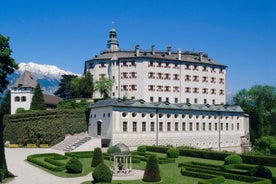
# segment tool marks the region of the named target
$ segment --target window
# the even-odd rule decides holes
[[[196,97],[194,100],[195,105],[196,104],[198,103],[198,99]]]
[[[232,122],[231,126],[231,130],[235,129],[234,128],[234,124]]]
[[[199,131],[199,123],[197,121],[196,126],[196,131]]]
[[[203,78],[202,82],[208,82],[208,80],[207,76],[205,76],[201,77]]]
[[[137,122],[133,122],[132,125],[133,132],[137,132]]]
[[[169,65],[169,63],[167,61],[165,64],[165,68],[170,68]]]
[[[237,123],[237,130],[239,130],[239,123]]]
[[[152,85],[148,85],[148,91],[155,91],[154,87],[156,86]]]
[[[171,122],[167,122],[167,131],[171,131]]]
[[[108,117],[110,117],[110,113],[108,113]]]
[[[170,118],[171,116],[171,114],[167,114],[167,118]]]
[[[106,74],[99,74],[99,78],[105,78]]]
[[[163,122],[159,122],[159,131],[163,131]]]
[[[121,79],[128,78],[128,73],[126,72],[122,72],[121,75]]]
[[[123,112],[122,115],[122,117],[126,117],[127,116],[127,112]]]
[[[179,116],[179,114],[174,114],[174,118],[178,118]]]
[[[150,127],[151,125],[151,130],[153,133],[154,129],[154,122],[151,122]]]
[[[211,94],[216,94],[216,89],[211,89]]]
[[[175,98],[174,101],[174,103],[178,103],[178,98]]]
[[[180,92],[180,87],[178,86],[174,86],[173,88],[173,92]]]
[[[228,127],[229,129],[228,124],[228,123],[226,123],[226,131],[228,131]]]
[[[182,122],[182,131],[185,131],[186,129],[186,123],[184,122]]]
[[[198,70],[198,66],[196,65],[195,64],[193,70],[199,71]]]
[[[136,98],[133,96],[130,98],[133,100]]]
[[[215,123],[215,131],[217,131],[218,127],[217,128],[217,123]]]
[[[142,122],[142,132],[145,132],[146,130],[146,122]]]
[[[215,77],[211,77],[211,83],[217,83],[215,81]]]
[[[185,87],[185,93],[191,93],[191,88],[189,87]]]
[[[137,78],[137,72],[130,72],[131,79],[132,78]]]
[[[158,62],[158,67],[162,67],[162,62]]]
[[[103,62],[100,63],[100,68],[103,67],[104,68],[105,67],[105,63]]]
[[[26,96],[22,96],[21,99],[22,102],[25,102],[26,100]]]
[[[166,97],[166,102],[169,102],[169,97]]]
[[[175,131],[178,131],[178,122],[175,122]]]
[[[128,88],[127,90],[128,86],[126,85],[121,85],[121,91],[128,91]]]
[[[105,117],[105,113],[103,113],[103,117]]]
[[[220,128],[222,132],[223,129],[223,123],[220,123]]]
[[[224,72],[225,71],[221,68],[219,72],[219,73],[223,74]]]
[[[174,65],[174,69],[175,68],[179,69],[179,65],[175,63]]]
[[[207,66],[203,66],[203,70],[201,71],[208,71],[208,67]]]
[[[202,94],[203,93],[204,94],[208,94],[208,89],[207,88],[203,88]]]
[[[222,78],[219,79],[219,84],[224,84],[224,79]]]
[[[215,104],[215,99],[214,100],[213,98],[212,103]]]
[[[188,70],[190,70],[190,65],[186,65],[185,69]]]
[[[219,94],[222,95],[224,95],[224,90],[220,90]]]
[[[211,123],[209,123],[208,127],[209,125],[209,131],[213,130],[212,129]]]
[[[161,112],[159,115],[159,118],[162,118],[163,116],[163,114]]]
[[[127,122],[125,120],[123,123],[123,132],[127,132]]]
[[[150,67],[154,67],[154,62],[152,61],[150,61],[148,66]]]
[[[185,75],[185,81],[191,81],[190,77],[192,76],[188,75]]]
[[[193,126],[191,125],[193,125],[191,121],[189,124],[189,131],[192,131],[193,130]]]
[[[133,112],[132,115],[132,117],[136,117],[137,113],[135,112]]]
[[[157,73],[157,79],[164,79],[162,77],[162,73]]]
[[[173,80],[179,80],[179,74],[173,74]]]
[[[206,123],[203,123],[202,126],[202,130],[205,131],[206,129]]]
[[[150,118],[152,118],[156,115],[154,113],[150,113]]]
[[[14,99],[15,102],[19,102],[20,101],[20,97],[18,96],[17,95]]]
[[[161,102],[162,102],[162,97],[158,97],[158,101]]]
[[[195,82],[199,82],[198,78],[200,77],[198,76],[193,76],[193,81]]]
[[[153,72],[149,72],[148,75],[149,80],[150,78],[152,79],[156,78],[154,76],[155,73]]]
[[[193,88],[193,93],[199,93],[199,88]]]
[[[190,99],[188,98],[186,98],[186,103],[190,103]]]
[[[137,85],[130,85],[130,87],[132,91],[136,91],[137,89]]]
[[[169,86],[165,86],[165,92],[170,92],[171,91],[170,88],[172,87]]]
[[[193,115],[191,114],[189,114],[189,118],[192,119],[193,117]]]
[[[157,86],[157,91],[158,91],[162,92],[163,90],[162,91],[162,86],[160,85]]]
[[[153,102],[154,100],[153,96],[150,97],[150,102]]]
[[[168,73],[163,74],[165,75],[164,79],[166,79],[170,80],[170,74]]]
[[[204,99],[204,104],[207,104],[207,99]]]
[[[142,118],[146,117],[146,113],[142,113],[141,117],[142,115]]]
[[[182,114],[182,118],[185,118],[186,115],[184,114]]]

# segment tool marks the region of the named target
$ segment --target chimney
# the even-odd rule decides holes
[[[155,45],[152,45],[152,55],[155,55],[155,51],[156,51]]]
[[[139,44],[138,46],[137,44],[135,47],[136,56],[139,56],[140,48]]]
[[[179,47],[177,52],[178,54],[178,60],[181,60],[181,49]]]
[[[170,45],[167,47],[168,55],[171,56],[172,50],[172,46]]]
[[[199,52],[199,61],[202,61],[203,56],[203,52]]]

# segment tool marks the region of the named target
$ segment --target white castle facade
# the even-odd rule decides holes
[[[178,50],[174,53],[170,45],[166,52],[157,51],[153,45],[151,51],[141,51],[138,44],[133,51],[120,51],[115,29],[111,28],[108,43],[108,50],[103,52],[98,56],[85,62],[85,72],[89,71],[92,74],[94,81],[98,80],[102,77],[113,79],[114,83],[111,93],[112,100],[99,101],[90,107],[89,132],[90,136],[97,136],[102,138],[102,145],[107,146],[114,145],[121,142],[129,146],[150,145],[160,145],[187,146],[225,150],[241,152],[249,146],[249,123],[248,118],[239,106],[226,106],[226,66],[218,63],[209,58],[207,54],[191,52]],[[100,93],[95,93],[93,98],[101,98]],[[125,97],[133,100],[130,101],[121,101]]]

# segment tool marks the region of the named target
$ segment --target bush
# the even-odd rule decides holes
[[[257,166],[257,167],[250,169],[250,175],[254,176],[259,177],[265,178],[272,179],[272,174],[271,170],[265,167],[261,166]]]
[[[91,167],[95,167],[101,163],[103,163],[103,158],[101,148],[97,147],[99,148],[95,148],[94,151],[93,157],[91,165]]]
[[[112,146],[108,148],[107,152],[108,154],[117,153],[121,153],[121,149],[119,147],[115,146]]]
[[[143,181],[150,182],[156,182],[161,180],[160,171],[158,163],[158,160],[156,155],[151,155],[148,159],[146,166],[145,173],[144,171]]]
[[[243,162],[241,157],[239,155],[233,154],[228,156],[227,156],[224,161],[224,165],[237,164],[242,164],[242,162]]]
[[[223,176],[218,176],[204,181],[199,181],[198,184],[219,184],[224,183],[225,179]]]
[[[68,161],[66,165],[66,169],[68,173],[81,173],[82,171],[82,163],[76,158],[74,157],[72,158]]]
[[[94,181],[92,182],[97,183],[102,182],[111,183],[112,179],[112,174],[108,166],[107,166],[103,163],[101,163],[97,165],[93,173],[92,174],[93,179]]]
[[[179,154],[179,150],[176,148],[169,148],[167,151],[167,158],[178,158]]]
[[[146,152],[147,150],[146,146],[144,145],[142,145],[138,147],[137,150],[137,151],[142,152]]]

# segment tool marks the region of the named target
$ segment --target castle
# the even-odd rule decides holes
[[[97,136],[101,138],[103,146],[109,146],[121,142],[129,146],[150,145],[162,145],[185,146],[242,152],[248,149],[250,143],[249,136],[249,118],[239,106],[230,106],[226,105],[226,66],[215,61],[202,52],[193,52],[177,50],[173,51],[171,46],[168,46],[167,51],[157,51],[155,46],[153,45],[150,51],[141,51],[139,45],[136,45],[134,50],[120,50],[116,31],[113,27],[110,32],[106,51],[101,52],[101,54],[85,62],[84,71],[88,71],[92,74],[94,82],[102,77],[113,79],[114,83],[111,93],[112,99],[99,101],[90,107],[89,132],[90,136]],[[100,98],[100,93],[95,93],[93,98]],[[133,99],[129,101],[120,100],[125,97]]]

